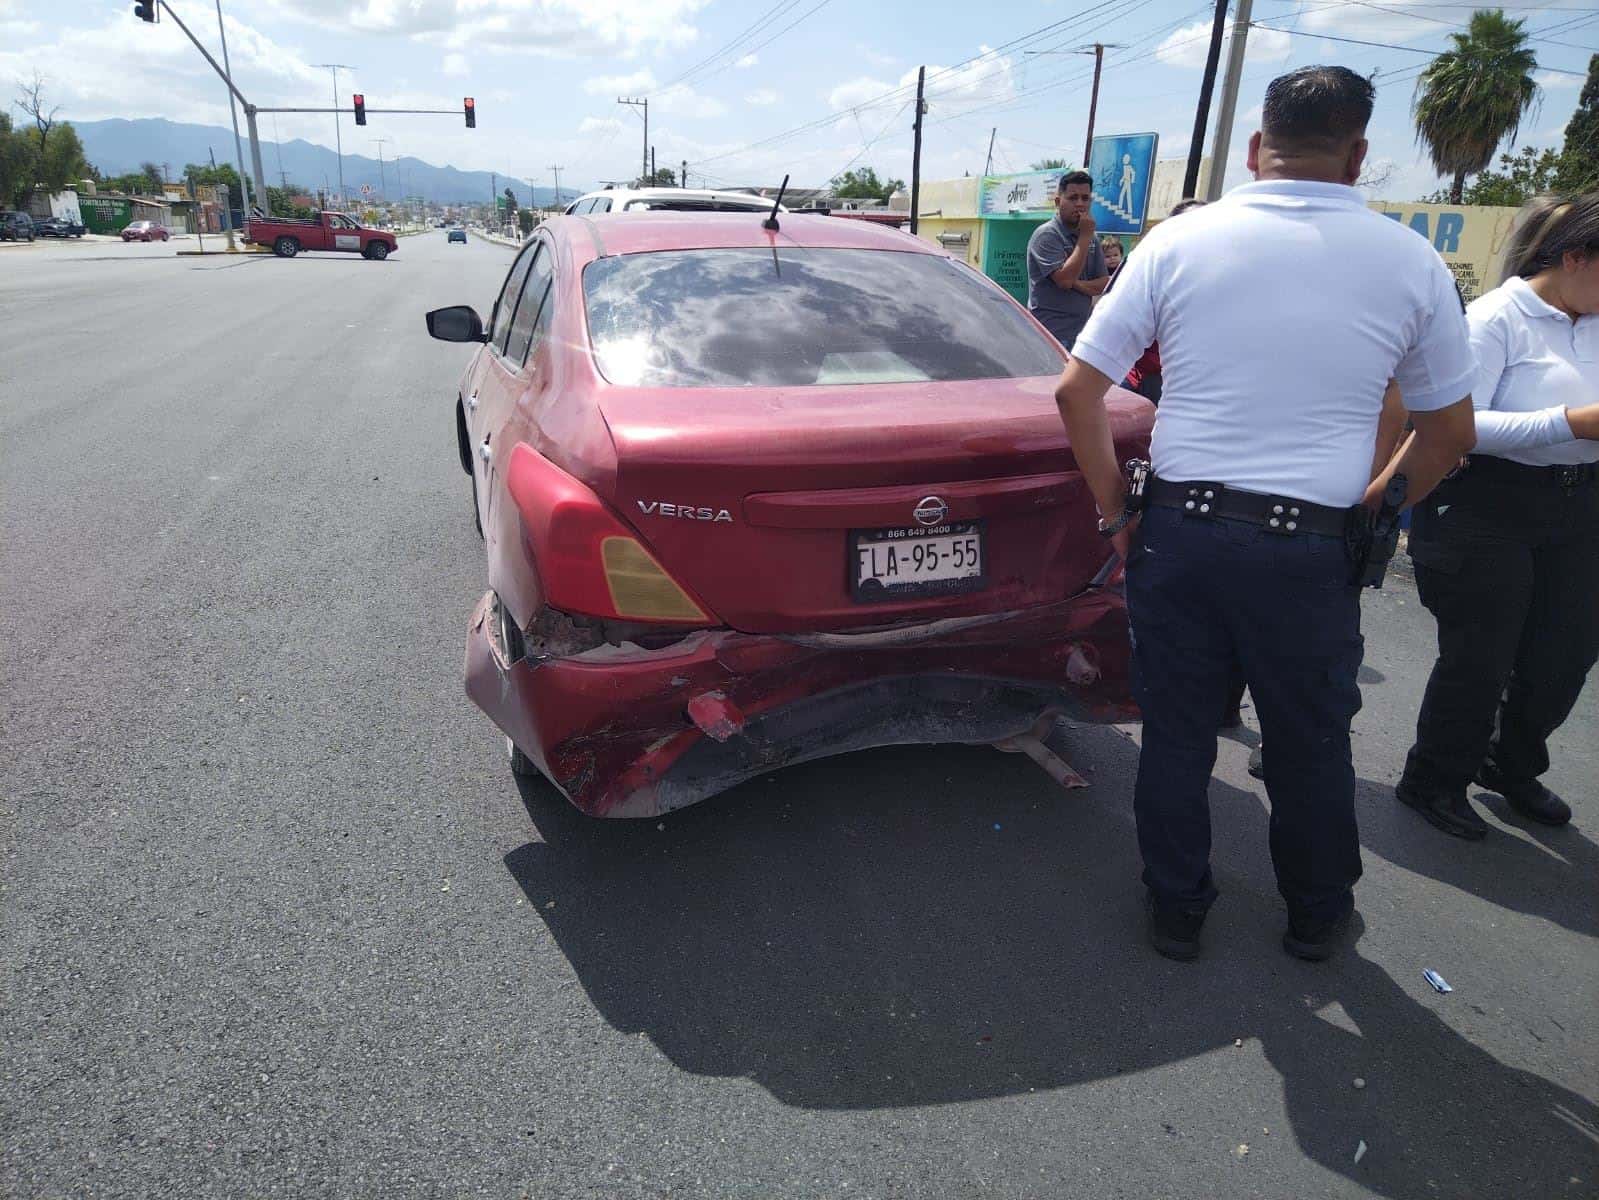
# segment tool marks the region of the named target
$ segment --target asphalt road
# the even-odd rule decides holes
[[[1024,758],[973,748],[891,749],[794,768],[655,823],[593,823],[509,775],[500,738],[461,693],[464,623],[485,574],[452,435],[453,390],[469,351],[426,339],[422,311],[463,300],[487,310],[511,252],[434,233],[403,241],[397,257],[179,258],[172,248],[73,243],[0,248],[0,821],[3,825],[0,1191],[9,1196],[1588,1197],[1599,1195],[1599,847],[1599,702],[1594,685],[1557,741],[1553,783],[1578,809],[1568,830],[1529,829],[1491,801],[1492,836],[1475,846],[1445,838],[1390,798],[1429,663],[1432,629],[1407,579],[1367,598],[1366,706],[1357,723],[1365,933],[1356,950],[1320,967],[1283,956],[1262,788],[1244,773],[1250,735],[1223,745],[1213,790],[1219,901],[1199,964],[1170,964],[1144,946],[1130,803],[1135,731],[1078,727],[1065,737],[1092,788],[1065,794]],[[1421,978],[1431,966],[1456,989],[1439,996]]]

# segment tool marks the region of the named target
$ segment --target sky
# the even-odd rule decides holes
[[[240,90],[257,106],[331,106],[335,62],[341,103],[360,90],[369,107],[443,108],[449,116],[371,116],[365,129],[343,117],[344,149],[369,155],[413,155],[438,165],[497,171],[548,187],[559,164],[563,191],[637,175],[643,142],[642,114],[616,100],[649,96],[650,136],[660,167],[687,161],[692,185],[820,185],[849,167],[871,166],[884,176],[909,179],[916,70],[928,68],[923,179],[982,173],[993,129],[993,174],[1025,170],[1042,157],[1081,158],[1094,59],[1081,48],[1106,43],[1096,133],[1158,132],[1161,158],[1182,157],[1188,149],[1213,7],[1184,0],[919,0],[222,0],[233,73]],[[1245,182],[1244,149],[1270,78],[1297,65],[1331,61],[1377,76],[1378,104],[1369,132],[1379,198],[1415,199],[1439,182],[1416,144],[1409,112],[1417,72],[1469,18],[1473,6],[1432,0],[1255,0],[1226,183]],[[173,22],[141,23],[124,0],[0,0],[0,99],[37,70],[64,120],[145,117],[227,126],[225,87]],[[1515,144],[1558,145],[1599,42],[1599,9],[1592,0],[1514,0],[1503,7],[1536,37],[1541,97]],[[261,116],[261,136],[335,144],[331,114]],[[215,0],[173,0],[174,9],[214,53],[220,53]],[[477,100],[478,128],[467,131],[458,112],[466,94]]]

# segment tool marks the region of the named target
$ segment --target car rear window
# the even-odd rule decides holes
[[[1062,353],[1017,310],[1006,295],[967,268],[939,255],[906,252],[781,247],[670,251],[608,257],[587,265],[583,279],[590,334],[598,368],[610,382],[633,386],[700,387],[789,386],[941,381],[1054,375],[1062,368]]]
[[[646,210],[651,211],[708,212],[749,212],[770,210],[771,205],[756,202],[746,203],[737,201],[710,199],[649,198],[629,201],[625,207],[626,211]]]

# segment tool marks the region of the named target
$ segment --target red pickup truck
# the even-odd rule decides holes
[[[359,252],[368,259],[381,260],[397,250],[397,241],[393,234],[360,226],[353,218],[341,213],[322,211],[309,219],[253,218],[248,222],[246,238],[248,242],[270,247],[281,257],[291,258],[303,251]]]

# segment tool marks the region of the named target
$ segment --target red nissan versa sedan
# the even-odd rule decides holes
[[[513,771],[543,774],[586,814],[643,818],[684,806],[783,765],[879,745],[946,742],[990,743],[1026,732],[1051,712],[1100,722],[1130,719],[1128,625],[1117,563],[1096,530],[1093,499],[1073,461],[1052,396],[1063,353],[1004,291],[933,245],[896,231],[818,214],[783,214],[775,231],[757,214],[632,214],[547,220],[518,254],[487,323],[464,305],[427,314],[434,338],[485,343],[464,377],[455,414],[459,451],[487,548],[489,588],[469,620],[466,691],[508,737]],[[1154,409],[1120,388],[1109,398],[1113,433],[1123,459],[1146,454]]]

